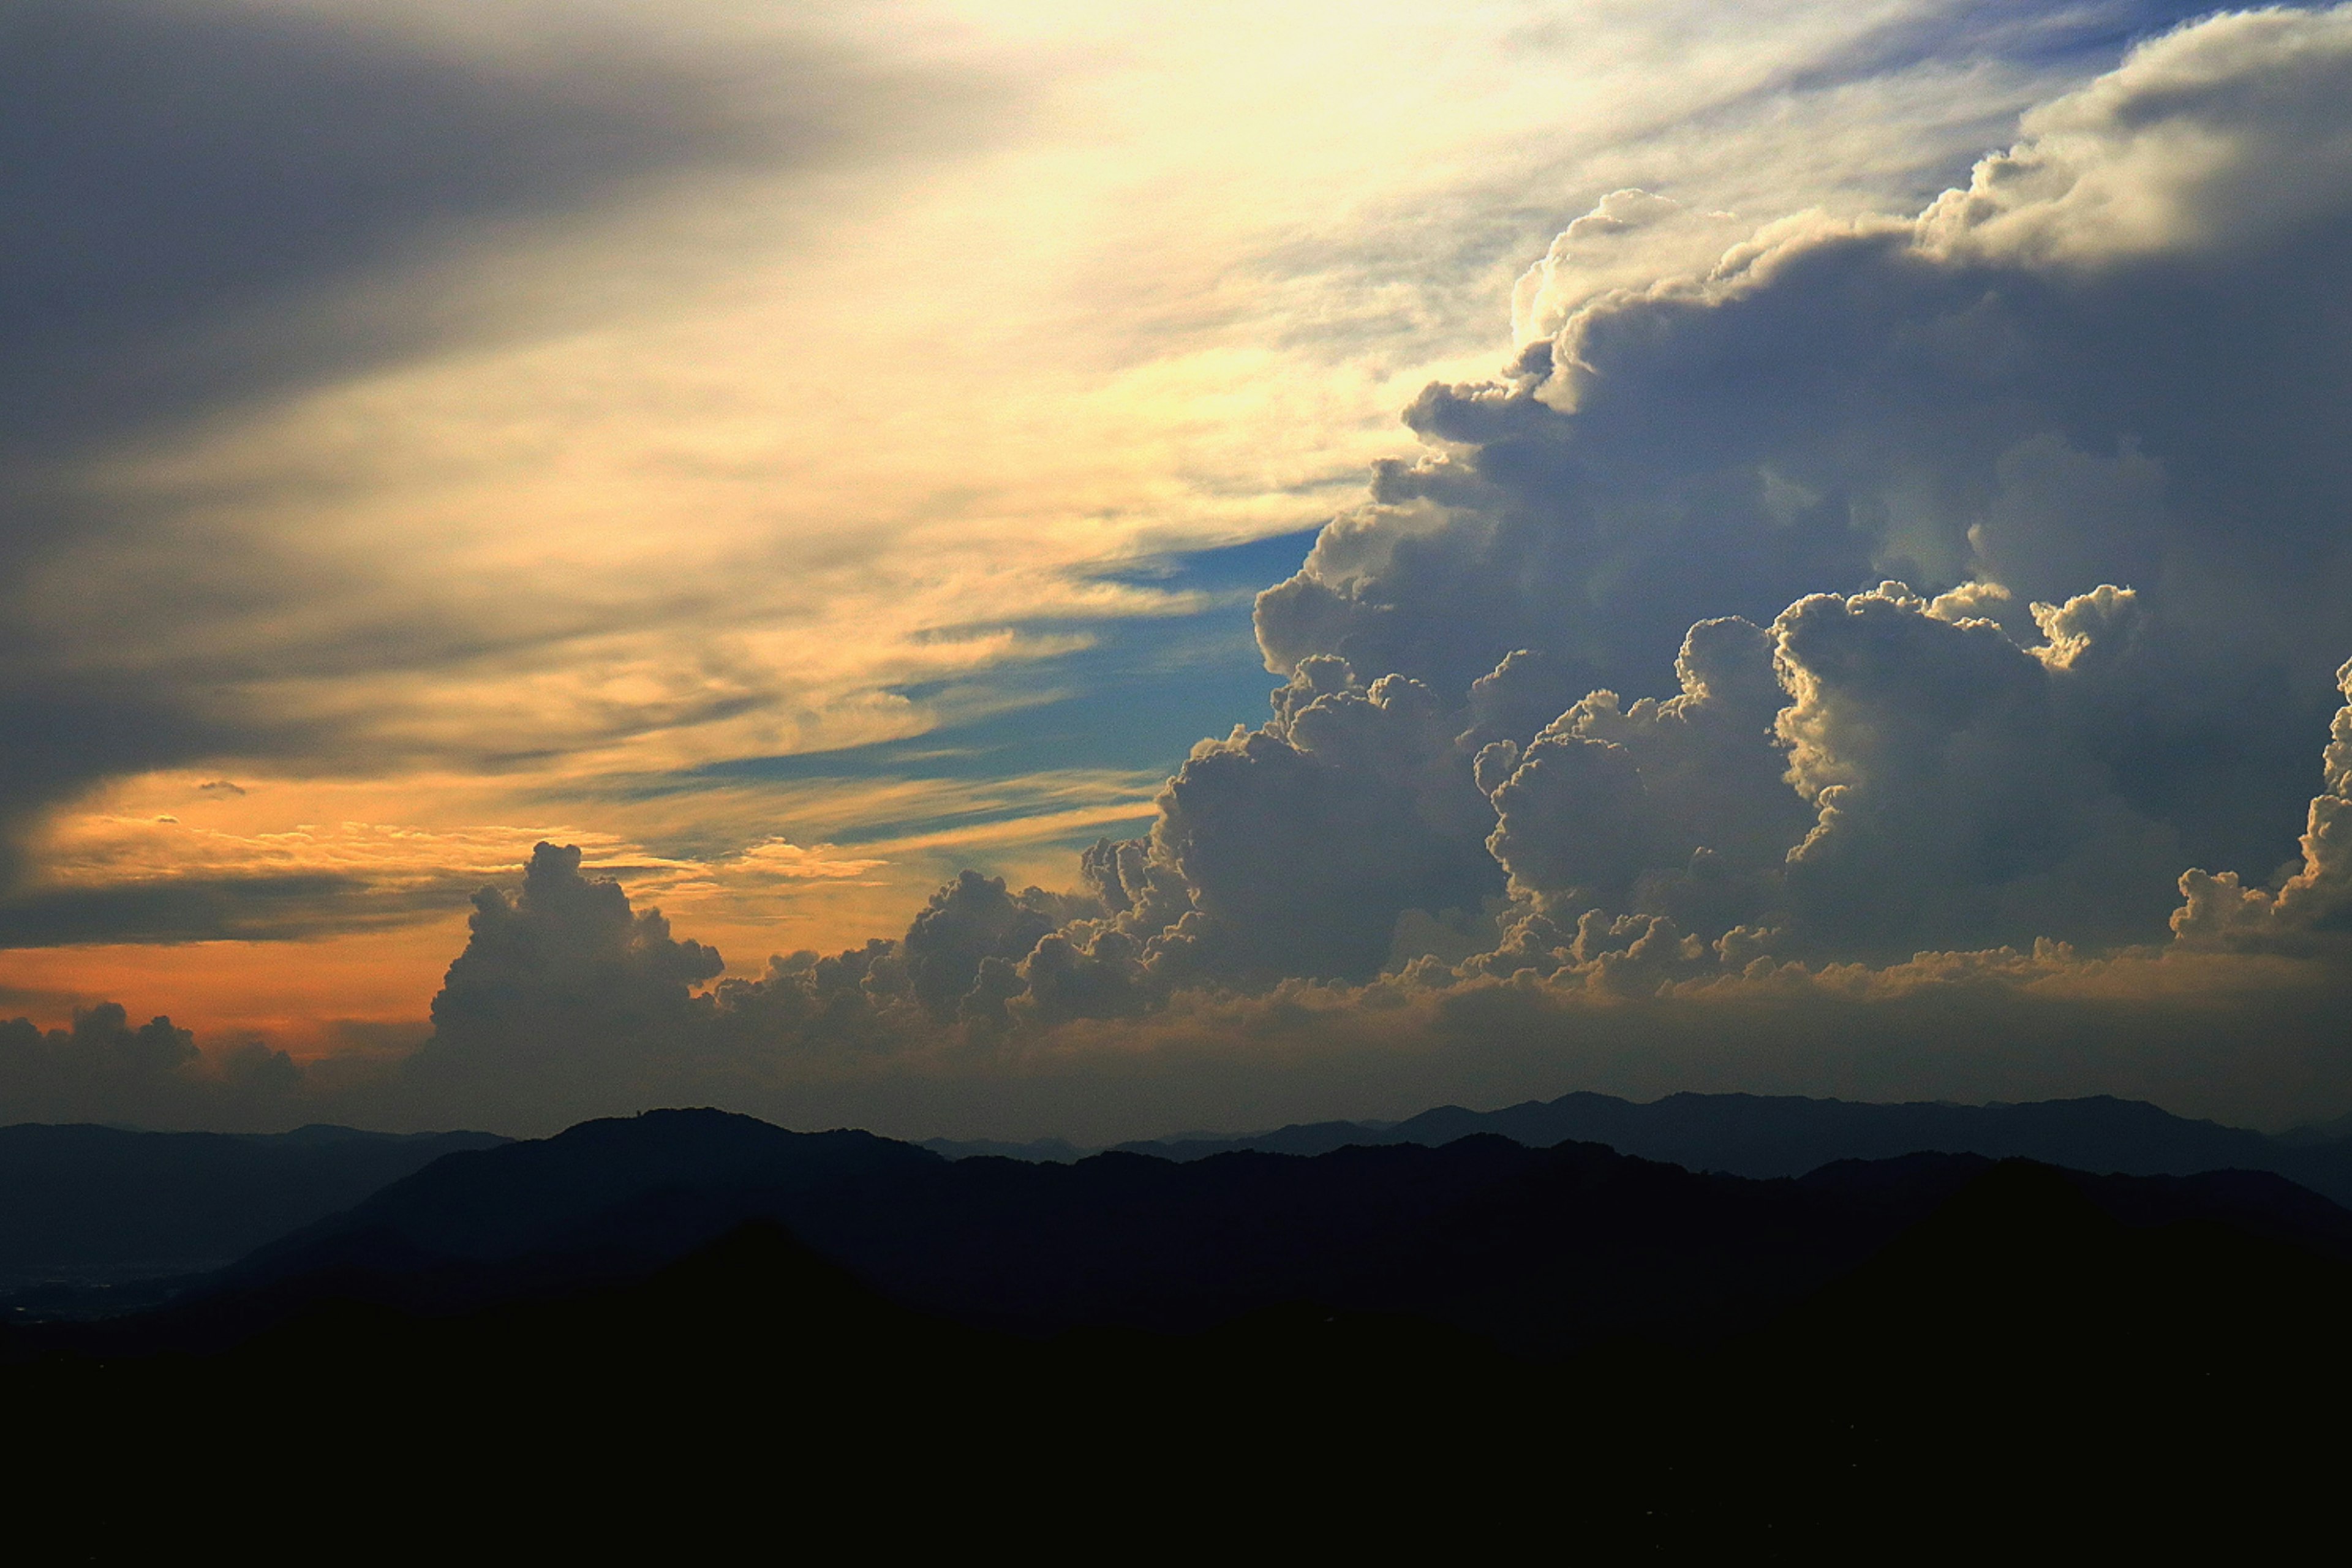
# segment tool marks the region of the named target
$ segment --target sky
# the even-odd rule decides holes
[[[2151,0],[1243,5],[22,0],[0,20],[0,1118],[262,1129],[315,1121],[530,1132],[665,1103],[915,1135],[1125,1137],[1601,1090],[1724,1089],[1987,1101],[2106,1091],[2266,1128],[2352,1112],[2352,7],[2215,13]]]

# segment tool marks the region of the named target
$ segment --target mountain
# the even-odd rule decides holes
[[[2005,1106],[1886,1105],[1743,1095],[1678,1095],[1644,1105],[1590,1093],[1484,1112],[1442,1107],[1397,1124],[1341,1121],[1296,1125],[1241,1139],[1193,1136],[1124,1146],[1126,1152],[1186,1163],[1237,1151],[1315,1156],[1352,1145],[1433,1147],[1483,1132],[1538,1149],[1580,1141],[1700,1172],[1792,1177],[1835,1160],[1887,1158],[1920,1151],[2028,1158],[2078,1170],[2171,1175],[2232,1168],[2273,1171],[2339,1200],[2352,1203],[2352,1140],[2324,1125],[2279,1138],[2172,1116],[2152,1106],[2106,1098]],[[133,1310],[163,1299],[184,1280],[342,1212],[447,1153],[495,1149],[506,1142],[482,1132],[397,1137],[320,1126],[261,1137],[25,1125],[0,1129],[0,1310],[20,1316],[87,1316]],[[1023,1144],[929,1141],[921,1152],[951,1161],[990,1155],[1071,1165],[1090,1152],[1051,1139]],[[766,1162],[782,1130],[746,1131],[735,1171]],[[668,1241],[635,1247],[635,1262],[678,1255]],[[732,1212],[707,1215],[693,1236],[707,1240]],[[694,1159],[719,1159],[716,1146],[696,1134]],[[528,1164],[568,1156],[535,1152],[516,1156]]]
[[[1552,1353],[1629,1331],[1704,1338],[1795,1299],[1864,1258],[1981,1163],[1931,1160],[1906,1184],[1761,1183],[1698,1174],[1583,1144],[1540,1151],[1486,1136],[1444,1147],[1349,1148],[1314,1159],[1245,1153],[1183,1163],[1112,1153],[1062,1166],[985,1158],[950,1163],[918,1148],[854,1132],[797,1134],[715,1111],[668,1111],[580,1126],[552,1139],[451,1157],[236,1265],[165,1317],[194,1344],[216,1343],[233,1323],[291,1316],[326,1294],[440,1313],[581,1288],[657,1268],[751,1219],[776,1223],[900,1304],[936,1316],[1036,1338],[1080,1327],[1189,1332],[1301,1299],[1358,1312],[1413,1312],[1532,1353]]]
[[[252,1318],[280,1319],[325,1296],[342,1295],[439,1313],[525,1297],[546,1297],[649,1272],[682,1257],[750,1218],[772,1213],[808,1191],[903,1171],[940,1169],[945,1162],[915,1146],[854,1131],[801,1133],[732,1113],[694,1109],[584,1122],[551,1138],[459,1152],[381,1190],[352,1208],[264,1246],[193,1289],[171,1316],[198,1343],[236,1336]]]
[[[449,1156],[328,1221],[256,1252],[163,1312],[77,1342],[114,1343],[121,1335],[195,1349],[219,1345],[333,1298],[437,1314],[566,1293],[652,1272],[749,1221],[773,1223],[904,1308],[971,1326],[1039,1339],[1079,1329],[1191,1334],[1304,1300],[1347,1313],[1407,1315],[1484,1339],[1515,1354],[1559,1358],[1627,1338],[1689,1346],[1714,1343],[1762,1321],[1860,1265],[1990,1167],[1976,1155],[1835,1163],[1798,1181],[1704,1174],[1581,1143],[1538,1150],[1487,1134],[1443,1145],[1352,1146],[1317,1158],[1241,1152],[1181,1163],[1111,1152],[1063,1166],[983,1158],[956,1162],[862,1132],[796,1133],[717,1111],[677,1110],[583,1124],[552,1139]],[[2330,1257],[2352,1258],[2352,1215],[2272,1174],[2229,1173],[2182,1178],[2070,1175],[2091,1203],[2132,1226],[2211,1219]]]
[[[1473,1458],[1491,1481],[1525,1474],[1542,1449],[1509,1452],[1523,1422],[1495,1425],[1497,1390],[1525,1391],[1526,1371],[1470,1339],[1409,1321],[1344,1318],[1318,1309],[1265,1314],[1190,1340],[1099,1331],[1041,1343],[931,1319],[896,1305],[772,1225],[751,1221],[644,1278],[441,1316],[329,1299],[226,1351],[207,1355],[45,1355],[0,1369],[11,1406],[0,1457],[22,1494],[43,1500],[10,1532],[59,1558],[110,1558],[172,1542],[213,1519],[238,1518],[261,1539],[339,1542],[338,1555],[384,1556],[393,1549],[606,1558],[624,1552],[696,1559],[827,1540],[860,1550],[1055,1550],[1123,1540],[1199,1552],[1288,1531],[1288,1516],[1312,1517],[1317,1535],[1345,1535],[1378,1482],[1391,1532],[1406,1483],[1433,1498]],[[115,1458],[131,1436],[151,1462],[129,1478]],[[1433,1463],[1425,1435],[1463,1431]],[[1486,1533],[1474,1520],[1450,1527],[1458,1541]]]
[[[1777,1549],[1790,1561],[1880,1557],[1892,1541],[1919,1543],[1895,1555],[1980,1562],[2030,1542],[2053,1556],[2098,1558],[2132,1541],[2159,1559],[2274,1561],[2293,1556],[2333,1508],[2348,1445],[2336,1415],[2352,1390],[2352,1357],[2340,1329],[2352,1309],[2352,1263],[2205,1214],[2131,1224],[2095,1188],[2049,1168],[2014,1161],[1993,1167],[1861,1267],[1702,1368],[1714,1416],[1682,1463],[1712,1483],[1706,1497],[1682,1492],[1675,1503],[1696,1526],[1719,1531],[1729,1518],[1770,1522]]]
[[[1246,1150],[1314,1155],[1352,1144],[1441,1143],[1485,1132],[1540,1148],[1566,1141],[1598,1142],[1644,1158],[1753,1177],[1799,1175],[1834,1160],[1890,1158],[1918,1152],[1979,1154],[1991,1159],[2023,1158],[2080,1170],[2153,1175],[2232,1169],[2268,1170],[2352,1204],[2352,1140],[2321,1129],[2281,1138],[2171,1114],[2147,1103],[2102,1097],[2010,1105],[1884,1104],[1739,1094],[1678,1094],[1643,1104],[1591,1092],[1483,1112],[1443,1106],[1394,1124],[1340,1122],[1297,1124],[1246,1137],[1132,1142],[1121,1150],[1181,1161]]]
[[[955,1140],[934,1138],[922,1140],[919,1146],[950,1160],[986,1156],[1009,1158],[1037,1163],[1068,1163],[1099,1152],[1097,1148],[1082,1148],[1059,1138],[1046,1138],[1019,1142],[993,1140]]]
[[[342,1210],[450,1152],[492,1147],[507,1141],[488,1133],[458,1132],[400,1136],[317,1125],[277,1135],[141,1132],[100,1126],[22,1124],[0,1128],[0,1293],[48,1283],[89,1287],[212,1269],[295,1229]]]
[[[2018,1549],[2269,1558],[2332,1518],[2344,1447],[2331,1415],[2352,1391],[2339,1326],[2352,1303],[2352,1216],[2273,1176],[2103,1177],[1959,1155],[1841,1163],[1800,1182],[1696,1175],[1584,1146],[1535,1152],[1493,1138],[1302,1158],[1242,1153],[1183,1164],[1113,1155],[1063,1168],[905,1157],[856,1140],[763,1133],[709,1113],[670,1113],[566,1133],[527,1161],[468,1155],[375,1204],[376,1226],[314,1237],[397,1234],[415,1255],[485,1266],[502,1251],[563,1258],[614,1214],[792,1198],[848,1236],[896,1214],[898,1246],[925,1253],[977,1221],[968,1251],[927,1271],[979,1289],[978,1256],[1017,1276],[1069,1245],[1053,1290],[1127,1302],[1222,1256],[1287,1297],[1216,1291],[1213,1265],[1169,1332],[1114,1322],[1022,1335],[923,1311],[808,1233],[755,1217],[641,1272],[463,1306],[409,1307],[331,1289],[208,1354],[117,1324],[0,1332],[0,1378],[12,1411],[0,1455],[33,1509],[14,1534],[74,1558],[129,1555],[218,1520],[359,1555],[416,1549],[701,1556],[760,1542],[850,1542],[880,1552],[1009,1550],[1547,1552],[1613,1560],[1973,1561]],[[1669,1279],[1705,1333],[1617,1333],[1559,1354],[1517,1355],[1451,1321],[1506,1283],[1538,1306],[1499,1311],[1505,1323],[1542,1323],[1546,1301],[1630,1303]],[[1696,1300],[1769,1254],[1801,1290],[1751,1289],[1728,1314]],[[1271,1254],[1336,1224],[1346,1234],[1303,1268]],[[498,1209],[477,1226],[456,1199]]]

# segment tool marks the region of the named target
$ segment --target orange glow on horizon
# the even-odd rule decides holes
[[[122,1005],[136,1022],[160,1014],[195,1032],[200,1046],[210,1047],[254,1036],[304,1060],[348,1048],[347,1025],[414,1026],[420,1037],[443,974],[466,941],[462,915],[393,931],[365,931],[314,941],[265,943],[221,942],[165,945],[119,944],[21,949],[0,954],[0,1016],[25,1016],[46,1027],[66,1025],[75,1008],[110,1000]]]

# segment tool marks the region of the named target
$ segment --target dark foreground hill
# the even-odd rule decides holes
[[[216,1531],[362,1558],[424,1546],[461,1555],[999,1552],[1091,1556],[1531,1551],[1572,1560],[1955,1561],[2149,1550],[2260,1560],[2333,1514],[2352,1288],[2342,1213],[2268,1177],[2131,1180],[1958,1158],[1846,1166],[1806,1184],[1701,1177],[1591,1149],[1527,1150],[1496,1140],[1304,1159],[1247,1154],[1182,1166],[1117,1156],[1066,1169],[1075,1186],[1029,1184],[1036,1167],[912,1161],[851,1142],[774,1143],[785,1168],[649,1192],[617,1180],[605,1210],[566,1203],[555,1177],[587,1150],[552,1139],[522,1183],[539,1190],[488,1227],[453,1223],[450,1185],[383,1194],[322,1277],[285,1254],[215,1299],[202,1354],[180,1318],[8,1336],[5,1447],[25,1540],[63,1526],[73,1555],[121,1556]],[[698,1125],[740,1154],[763,1135],[686,1116],[605,1125],[593,1137],[668,1180]],[[645,1237],[656,1212],[724,1228],[663,1264],[595,1238]],[[719,1220],[722,1188],[831,1221],[829,1241],[760,1217]],[[347,1245],[368,1232],[403,1238],[404,1264]],[[1511,1354],[1469,1317],[1523,1344],[1572,1345],[1562,1354]],[[497,1154],[456,1163],[492,1196]],[[1012,1302],[1032,1314],[1024,1334],[986,1325]],[[551,1262],[560,1288],[528,1289],[529,1257]],[[1201,1269],[1172,1308],[1155,1297]],[[591,1283],[583,1257],[622,1271]]]
[[[400,1136],[320,1126],[277,1135],[142,1132],[92,1125],[17,1125],[0,1128],[0,1294],[47,1282],[85,1287],[213,1269],[282,1235],[344,1209],[449,1152],[502,1144],[494,1134],[463,1132]]]

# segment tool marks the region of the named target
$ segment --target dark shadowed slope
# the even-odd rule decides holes
[[[2094,1560],[2132,1542],[2175,1560],[2283,1561],[2304,1551],[2336,1507],[2351,1447],[2336,1415],[2352,1390],[2352,1359],[2341,1326],[2352,1318],[2352,1264],[2208,1215],[2130,1225],[2093,1188],[2050,1168],[2013,1162],[1996,1167],[1864,1265],[1708,1368],[1719,1415],[1688,1467],[1724,1484],[1717,1499],[1690,1506],[1779,1520],[1777,1537],[1793,1561],[1911,1540],[1954,1562],[2021,1552]]]
[[[368,1302],[328,1300],[225,1353],[104,1359],[54,1355],[1,1369],[13,1419],[0,1434],[0,1462],[46,1501],[13,1535],[62,1527],[78,1555],[123,1556],[243,1501],[265,1468],[270,1537],[333,1540],[363,1557],[393,1545],[542,1559],[555,1543],[601,1561],[622,1550],[654,1560],[702,1560],[825,1542],[886,1557],[916,1542],[969,1558],[1001,1551],[1141,1554],[1181,1545],[1202,1553],[1311,1520],[1315,1535],[1350,1534],[1383,1494],[1391,1531],[1398,1499],[1453,1493],[1477,1462],[1482,1482],[1528,1484],[1543,1450],[1511,1453],[1517,1432],[1486,1427],[1496,1389],[1526,1390],[1522,1370],[1476,1342],[1424,1323],[1278,1311],[1190,1341],[1102,1332],[1045,1345],[931,1320],[893,1305],[773,1226],[752,1222],[644,1279],[450,1316],[421,1316]],[[169,1460],[126,1489],[113,1466],[86,1464],[130,1434]],[[1474,1518],[1452,1525],[1457,1541],[1494,1533]],[[1468,1433],[1432,1460],[1428,1434]]]
[[[762,1542],[853,1538],[865,1550],[1175,1552],[1377,1548],[1482,1558],[1506,1549],[1589,1561],[1975,1562],[2057,1548],[2095,1562],[2124,1549],[2272,1561],[2294,1532],[2330,1525],[2345,1444],[2329,1416],[2352,1392],[2338,1326],[2352,1310],[2352,1270],[2325,1235],[2313,1247],[2263,1239],[2214,1216],[2278,1194],[2198,1180],[2088,1179],[2032,1165],[1931,1159],[1841,1168],[1816,1180],[1851,1204],[1926,1207],[1855,1268],[1709,1351],[1616,1342],[1563,1362],[1519,1361],[1429,1320],[1293,1301],[1181,1337],[1095,1328],[1037,1342],[910,1312],[775,1226],[754,1222],[646,1277],[438,1317],[330,1299],[219,1355],[15,1355],[0,1372],[12,1413],[0,1460],[44,1505],[19,1521],[18,1537],[69,1526],[76,1556],[125,1556],[268,1488],[270,1529],[380,1549],[393,1542],[546,1554],[551,1546],[700,1557],[755,1531]],[[160,1461],[126,1487],[113,1456],[128,1433]],[[1282,1163],[1255,1156],[1226,1167],[1263,1174]]]
[[[488,1133],[458,1132],[400,1136],[318,1126],[279,1135],[140,1132],[100,1126],[22,1124],[0,1129],[0,1292],[45,1281],[97,1284],[214,1268],[280,1236],[353,1205],[449,1152],[496,1146],[506,1141]]]
[[[1945,1160],[1898,1185],[1817,1185],[1701,1175],[1582,1144],[1537,1151],[1497,1138],[1339,1152],[1315,1159],[1246,1153],[1183,1163],[1113,1153],[1063,1166],[984,1159],[954,1163],[862,1133],[796,1134],[717,1112],[676,1111],[581,1126],[554,1139],[446,1160],[343,1214],[246,1258],[169,1314],[123,1331],[210,1346],[332,1295],[441,1313],[559,1292],[646,1272],[752,1218],[776,1222],[898,1303],[944,1318],[1036,1337],[1083,1326],[1188,1332],[1301,1300],[1354,1311],[1421,1314],[1529,1353],[1555,1354],[1626,1333],[1696,1341],[1729,1333],[1852,1268],[1974,1173],[1976,1162]]]
[[[261,1247],[192,1294],[181,1315],[192,1321],[236,1325],[252,1300],[268,1300],[281,1314],[322,1293],[348,1293],[426,1310],[447,1310],[641,1275],[677,1258],[795,1194],[863,1178],[940,1168],[942,1161],[919,1148],[856,1131],[794,1133],[749,1117],[708,1110],[674,1110],[583,1123],[553,1137],[455,1155],[393,1184],[353,1208]]]

